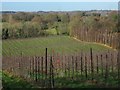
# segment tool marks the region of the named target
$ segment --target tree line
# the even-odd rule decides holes
[[[117,11],[110,11],[104,14],[105,13],[101,13],[93,12],[95,13],[84,11],[76,11],[72,12],[44,12],[40,13],[34,12],[25,12],[7,13],[3,13],[2,16],[2,26],[3,24],[2,33],[2,39],[23,38],[36,37],[43,36],[47,36],[51,34],[46,31],[48,30],[55,29],[57,33],[57,35],[59,35],[63,34],[73,36],[73,32],[77,30],[82,31],[100,31],[105,32],[106,30],[111,33],[118,32],[118,16]]]

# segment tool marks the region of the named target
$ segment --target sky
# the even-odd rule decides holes
[[[1,0],[1,2],[119,2],[120,0]]]
[[[118,10],[118,2],[2,2],[2,11],[68,11],[83,10]]]

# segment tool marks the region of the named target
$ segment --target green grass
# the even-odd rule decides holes
[[[82,75],[79,73],[74,73],[74,76],[71,74],[69,77],[67,73],[66,75],[61,77],[61,76],[54,77],[54,80],[55,88],[118,88],[118,78],[115,76],[117,76],[117,72],[112,73],[111,71],[109,74],[109,78],[108,76],[106,81],[104,76],[101,75],[103,74],[99,72],[99,74],[95,73],[94,74],[94,78],[92,82],[91,78],[91,74],[88,74],[88,76],[86,79],[84,72]],[[4,89],[5,90],[9,90],[7,89],[12,90],[14,88],[24,88],[22,89],[31,88],[40,88],[41,86],[40,82],[41,82],[46,82],[47,84],[48,85],[49,85],[49,81],[50,79],[48,75],[47,80],[44,78],[42,78],[41,79],[41,74],[37,75],[39,78],[39,80],[41,81],[37,83],[31,84],[24,80],[19,77],[16,77],[10,74],[11,73],[3,72],[2,76],[3,80],[2,78],[3,83],[2,81]],[[31,79],[35,76],[33,75],[32,74]],[[1,76],[1,71],[0,74]],[[43,77],[45,75],[42,76]],[[44,87],[44,83],[43,84]]]
[[[72,72],[69,74],[68,75],[68,71],[66,75],[65,72],[63,76],[59,76],[61,75],[59,74],[56,76],[54,76],[54,83],[56,88],[109,88],[107,87],[112,88],[117,88],[118,86],[118,81],[117,72],[109,72],[109,75],[106,80],[105,77],[103,75],[105,75],[105,71],[102,76],[102,73],[101,72],[97,73],[94,73],[94,77],[93,77],[94,79],[92,80],[92,75],[89,73],[87,73],[87,77],[86,78],[85,73],[82,73],[82,76],[80,72],[74,72],[74,76]],[[45,76],[47,75],[43,74],[37,74],[37,76],[34,72],[34,76],[33,74],[30,75],[31,77],[32,78],[36,76],[39,78],[40,81],[45,82],[48,84],[49,84],[50,77],[48,76],[46,81]]]
[[[96,73],[94,73],[93,80],[92,82],[92,76],[89,72],[87,75],[87,79],[84,72],[82,75],[79,73],[74,73],[74,75],[70,75],[69,77],[67,73],[67,76],[69,78],[63,77],[61,77],[55,78],[56,83],[55,81],[57,87],[61,87],[72,88],[118,88],[118,81],[119,81],[117,76],[117,72],[109,72],[109,75],[106,80],[104,76],[101,75],[103,74],[99,72],[98,74]],[[104,74],[105,76],[105,71]]]
[[[0,72],[1,75],[2,73],[2,86],[4,90],[13,90],[13,88],[23,88],[23,90],[25,90],[27,88],[33,88],[37,87],[35,86],[20,78],[14,76],[9,73],[4,72]]]
[[[54,49],[54,52],[64,54],[72,54],[81,52],[81,50],[85,52],[87,52],[91,49],[89,48],[93,48],[94,51],[104,51],[108,50],[108,48],[104,46],[91,43],[86,42],[78,41],[74,39],[69,37],[70,36],[51,36],[47,37],[34,38],[24,39],[16,39],[12,40],[8,39],[9,40],[3,40],[2,45],[2,52],[3,56],[17,56],[21,55],[21,51],[23,55],[28,56],[32,56],[36,55],[37,56],[44,55],[45,53],[45,48],[48,48],[48,53],[50,54]]]

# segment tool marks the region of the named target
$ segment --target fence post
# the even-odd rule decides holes
[[[117,57],[117,61],[118,73],[118,87],[120,87],[120,51],[119,49]]]
[[[114,72],[113,69],[114,62],[113,61],[113,56],[111,52],[111,61],[112,69],[111,67],[112,71],[112,74]]]
[[[22,73],[23,62],[22,58],[23,60],[22,53],[21,51],[21,55],[20,66],[20,75],[22,78],[23,71]]]
[[[101,71],[103,77],[103,57],[101,53]]]
[[[33,56],[32,64],[33,70],[32,70],[33,82],[34,80],[34,68],[35,70],[34,65],[34,58]]]
[[[40,57],[38,57],[38,79],[40,82],[40,73],[41,75],[40,70]]]
[[[72,55],[72,77],[74,80],[74,57]]]
[[[66,62],[67,64],[66,59],[66,55],[65,58],[65,65],[64,63],[65,69],[65,78],[67,75],[67,71],[66,68],[67,70]]]
[[[70,79],[70,65],[69,61],[70,59],[68,55],[68,61],[67,59],[68,63],[68,76]]]
[[[35,80],[37,83],[37,73],[38,75],[37,70],[37,57],[35,57]]]
[[[85,76],[87,80],[87,58],[85,53]]]
[[[105,75],[105,82],[107,82],[108,74],[108,55],[106,53],[106,62]]]
[[[31,59],[29,56],[30,64],[30,77],[31,79],[31,75],[32,73],[31,74],[32,69],[31,62],[32,64]]]
[[[51,70],[52,70],[51,63],[52,57],[50,57],[50,61],[49,65],[50,63],[49,68],[49,76],[50,88],[52,88],[52,81],[51,83],[52,80],[51,73],[52,75]]]
[[[42,83],[42,88],[45,84],[43,73],[43,57],[41,57],[41,68],[42,80],[41,79]]]
[[[117,49],[118,53],[117,57],[118,67],[118,86],[120,89],[120,11],[118,11],[118,30],[117,35],[118,33],[117,38],[118,45]],[[120,1],[118,4],[120,5]],[[119,9],[120,9],[120,8],[119,7]]]
[[[83,58],[82,57],[83,55],[81,51],[81,57],[80,61],[81,59],[80,65],[81,63],[80,67],[81,65],[81,75],[82,77],[83,69]]]
[[[75,65],[76,77],[78,74],[78,66],[77,61],[78,63],[77,58],[77,57],[76,55]]]
[[[63,54],[61,57],[61,67],[62,71],[61,69],[62,73],[64,72],[63,65]]]
[[[91,64],[91,71],[92,81],[94,76],[92,75],[94,75],[94,71],[93,62],[93,55],[92,48],[90,48],[90,52]]]
[[[98,61],[98,55],[96,55],[97,63],[97,75],[99,72]]]
[[[54,69],[52,61],[52,55],[50,58],[50,87],[53,88],[54,88],[54,73],[53,69]]]
[[[47,87],[47,49],[46,47],[45,56],[45,75],[46,73],[45,78],[45,84]]]

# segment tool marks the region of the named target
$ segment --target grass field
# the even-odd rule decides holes
[[[101,75],[96,75],[96,79],[93,80],[95,81],[91,81],[91,79],[86,79],[85,75],[81,76],[77,75],[79,76],[76,76],[80,78],[74,78],[74,79],[71,77],[68,78],[62,77],[55,78],[55,88],[114,88],[118,87],[118,83],[117,78],[114,78],[112,77],[114,76],[115,77],[116,75],[116,74],[115,72],[111,78],[110,76],[106,82],[103,76],[102,78]],[[40,88],[39,84],[33,84],[29,83],[26,81],[18,77],[16,77],[6,72],[3,72],[3,75],[0,71],[0,74],[2,74],[2,85],[4,89],[5,90],[11,90],[17,88],[23,88],[23,90],[27,89]]]
[[[20,39],[8,40],[10,39],[6,40],[3,40],[2,45],[2,55],[5,56],[17,56],[21,55],[21,51],[23,55],[28,56],[37,56],[44,55],[45,51],[45,48],[48,48],[48,53],[51,53],[54,49],[54,52],[64,54],[72,54],[81,52],[81,50],[86,52],[90,50],[90,48],[93,48],[94,51],[101,51],[108,50],[108,48],[104,46],[95,44],[89,42],[85,42],[74,40],[76,39],[71,38],[68,36],[51,36],[47,37],[34,38],[24,39]]]
[[[1,72],[0,70],[0,74],[2,74],[2,84],[3,90],[12,90],[16,88],[23,88],[23,90],[27,89],[28,88],[33,88],[37,86],[34,86],[26,81],[20,78],[16,77],[14,77],[14,76],[9,74],[5,72]]]

